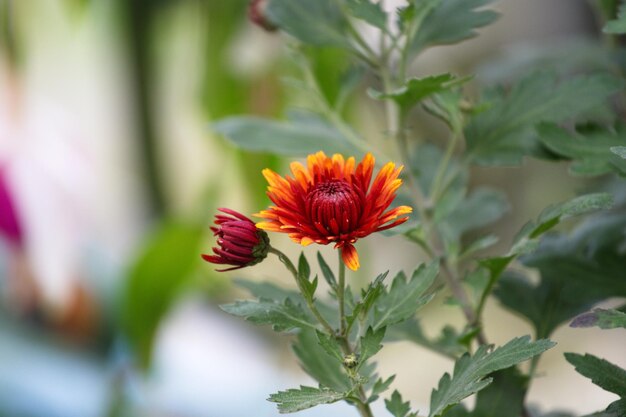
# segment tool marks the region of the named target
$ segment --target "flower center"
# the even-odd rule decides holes
[[[362,212],[361,199],[357,191],[345,180],[332,179],[318,184],[309,192],[306,198],[306,204],[307,216],[313,223],[318,231],[326,236],[331,235],[338,237],[341,234],[345,234],[356,229]]]

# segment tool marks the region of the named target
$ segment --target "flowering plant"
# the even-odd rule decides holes
[[[617,309],[590,309],[606,299],[625,296],[626,195],[618,177],[626,175],[624,125],[610,100],[623,90],[623,81],[606,68],[589,72],[573,68],[568,72],[529,70],[520,78],[511,77],[506,88],[494,89],[477,98],[464,90],[472,78],[445,73],[421,77],[411,76],[412,64],[428,48],[464,41],[476,35],[476,30],[495,21],[499,14],[486,7],[491,1],[432,0],[410,1],[395,9],[386,8],[384,0],[272,0],[251,2],[250,18],[266,29],[279,29],[291,36],[293,58],[300,76],[293,83],[306,99],[310,109],[291,113],[286,122],[240,115],[216,122],[215,130],[245,149],[306,158],[306,166],[296,161],[290,164],[291,176],[264,169],[268,196],[273,205],[255,215],[262,220],[255,225],[248,217],[227,208],[216,218],[214,255],[204,255],[205,260],[237,269],[260,263],[269,253],[277,256],[293,277],[298,293],[271,284],[246,286],[258,299],[226,304],[223,310],[257,324],[270,324],[275,331],[294,333],[294,350],[303,367],[320,385],[288,389],[269,395],[282,414],[340,401],[353,405],[362,417],[373,417],[372,405],[383,395],[386,410],[395,417],[435,416],[548,416],[527,403],[527,394],[536,375],[541,355],[556,344],[549,339],[561,324],[571,322],[573,327],[626,327],[625,314]],[[551,206],[521,228],[510,246],[493,248],[499,238],[485,231],[510,208],[505,194],[493,188],[469,186],[476,167],[516,166],[528,157],[547,161],[569,160],[572,174],[604,177],[594,191]],[[429,410],[414,411],[397,389],[389,394],[395,375],[379,377],[372,359],[386,343],[406,339],[453,360],[453,371],[442,376],[431,394]],[[382,272],[357,291],[345,268],[362,273],[355,243],[378,231],[401,235],[416,244],[414,256],[420,258],[411,274]],[[598,386],[620,396],[597,416],[626,416],[626,370],[590,354],[565,353],[565,359]],[[316,263],[330,295],[325,297],[304,251],[296,264],[270,242],[265,232],[285,233],[300,246],[332,244],[339,254],[336,272],[318,251]],[[487,302],[493,298],[531,324],[533,336],[520,335],[496,347],[484,313]],[[369,137],[350,124],[345,109],[361,84],[384,112],[384,126]],[[460,309],[466,322],[458,328],[445,326],[437,337],[426,336],[416,315],[427,303],[435,303],[449,292],[449,303]],[[348,64],[333,95],[314,70],[317,51],[332,47]],[[446,140],[427,140],[420,130],[421,119],[431,116],[443,123],[449,133]],[[576,215],[585,219],[569,232],[554,232],[557,224]],[[604,27],[607,33],[623,33],[624,12]],[[403,164],[387,163],[377,170],[374,156]],[[475,396],[473,408],[462,400]],[[617,11],[605,4],[608,17]]]

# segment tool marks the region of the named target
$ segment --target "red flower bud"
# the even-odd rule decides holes
[[[226,214],[217,214],[214,221],[217,227],[210,227],[217,239],[218,247],[212,247],[214,255],[203,254],[202,258],[208,262],[218,264],[233,265],[233,267],[224,269],[218,269],[219,272],[234,270],[253,265],[259,263],[266,257],[270,247],[267,233],[257,228],[254,222],[245,216],[235,211],[223,207],[218,210]]]
[[[271,32],[276,31],[277,27],[268,19],[266,13],[266,9],[268,4],[268,0],[253,0],[249,3],[248,12],[248,16],[251,21],[261,27],[265,30]]]

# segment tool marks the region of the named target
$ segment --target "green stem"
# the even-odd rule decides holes
[[[346,332],[345,307],[345,264],[342,259],[341,252],[342,251],[338,251],[338,264],[339,272],[337,290],[336,292],[339,306],[340,335],[346,339],[350,336]]]
[[[449,142],[445,153],[439,165],[431,188],[430,199],[434,204],[437,202],[443,193],[441,189],[448,167],[457,144],[461,136],[459,132],[455,129]]]
[[[295,266],[287,256],[283,252],[273,247],[269,247],[269,253],[274,253],[285,266],[293,276],[295,280],[299,290],[303,296],[306,302],[309,309],[318,321],[324,328],[328,334],[332,336],[335,332],[331,325],[326,321],[317,308],[311,298],[304,296],[305,292],[304,292],[302,287],[298,276],[298,272]]]

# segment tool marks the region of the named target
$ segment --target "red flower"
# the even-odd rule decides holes
[[[234,270],[253,265],[259,263],[266,257],[269,250],[269,237],[264,231],[257,229],[253,221],[238,212],[225,208],[220,208],[219,211],[227,214],[217,214],[214,221],[217,227],[210,227],[217,239],[218,247],[212,247],[214,255],[203,254],[202,258],[207,261],[216,264],[234,265],[233,267],[224,269],[218,269],[219,272]]]
[[[263,173],[269,184],[267,195],[275,205],[266,210],[259,212],[256,216],[267,220],[256,224],[258,228],[270,231],[287,233],[292,240],[304,246],[314,243],[326,245],[334,241],[336,249],[340,247],[343,261],[351,270],[359,269],[359,261],[357,252],[353,245],[357,240],[375,232],[391,228],[407,221],[408,217],[398,217],[412,212],[411,207],[401,206],[388,210],[402,181],[398,177],[402,169],[389,161],[380,171],[371,183],[374,166],[374,158],[369,152],[355,168],[355,159],[351,157],[344,161],[343,156],[338,154],[328,157],[322,152],[307,156],[307,168],[298,162],[293,162],[290,167],[294,177],[287,176],[284,178],[269,169],[265,169]]]

